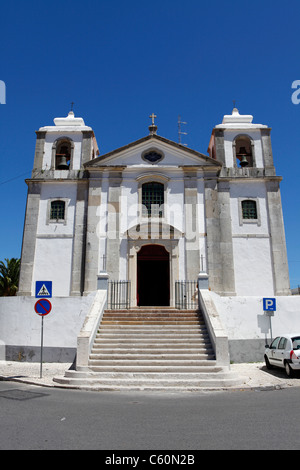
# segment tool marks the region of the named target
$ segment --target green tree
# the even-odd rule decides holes
[[[0,296],[15,296],[17,292],[18,288],[20,268],[20,259],[13,258],[11,259],[5,259],[5,263],[2,261],[0,261]]]

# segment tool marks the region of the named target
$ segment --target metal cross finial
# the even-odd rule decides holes
[[[74,102],[71,102],[71,111],[73,111],[73,108]]]
[[[153,113],[151,113],[153,114],[148,117],[152,119],[152,125],[155,125],[155,121],[154,123],[155,118],[157,118],[157,116]]]
[[[233,105],[235,109],[236,106],[236,100],[233,100]]]

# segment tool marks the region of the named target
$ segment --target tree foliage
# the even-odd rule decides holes
[[[17,292],[18,288],[20,269],[20,259],[13,258],[9,259],[5,258],[5,263],[2,261],[0,261],[0,296],[15,296]]]

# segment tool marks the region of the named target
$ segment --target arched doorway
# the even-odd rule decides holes
[[[170,306],[170,271],[169,254],[163,245],[144,245],[138,253],[137,256],[137,306]]]

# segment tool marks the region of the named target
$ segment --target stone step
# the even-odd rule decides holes
[[[116,320],[123,321],[121,320],[127,321],[131,320],[134,321],[143,321],[148,320],[160,322],[161,321],[198,321],[203,322],[203,318],[193,314],[185,315],[179,316],[181,315],[170,315],[168,316],[161,314],[150,315],[146,314],[135,315],[131,314],[125,315],[126,314],[120,315],[115,314],[111,315],[104,315],[102,318],[103,320],[108,321]]]
[[[136,390],[171,391],[191,391],[207,389],[221,389],[225,387],[241,386],[240,379],[228,371],[218,368],[214,374],[211,372],[203,372],[197,373],[193,372],[187,373],[173,373],[169,372],[159,373],[152,372],[144,373],[128,373],[102,372],[99,376],[99,373],[87,370],[87,369],[75,371],[67,371],[64,377],[54,378],[55,382],[67,387],[97,390],[117,390],[132,391]]]
[[[156,333],[152,331],[137,334],[136,332],[129,331],[125,333],[121,333],[117,332],[115,334],[112,332],[105,332],[97,333],[95,339],[96,341],[100,341],[105,339],[114,338],[118,340],[122,338],[127,339],[136,339],[141,338],[143,341],[147,339],[151,340],[154,339],[161,340],[165,338],[165,343],[173,339],[177,341],[181,339],[181,341],[186,343],[187,341],[195,339],[205,339],[209,340],[209,337],[207,333],[189,334],[182,335],[178,334],[171,333],[167,334],[162,334]]]
[[[119,371],[104,371],[100,374],[96,371],[91,370],[89,367],[82,367],[77,370],[68,370],[65,372],[65,376],[70,377],[90,377],[90,378],[110,380],[117,379],[124,381],[143,381],[144,379],[157,380],[169,380],[167,381],[176,380],[198,380],[202,378],[209,378],[212,372],[220,377],[226,377],[232,374],[223,367],[213,366],[209,372],[206,368],[201,372],[191,372],[188,374],[181,372],[150,372],[152,371],[142,372],[137,371],[133,372]]]
[[[155,366],[159,365],[176,366],[211,366],[213,358],[209,359],[204,355],[201,357],[189,357],[175,356],[171,355],[171,357],[162,356],[156,357],[146,357],[145,355],[142,357],[133,357],[121,356],[121,358],[117,358],[112,356],[108,357],[104,357],[94,354],[90,354],[89,364],[90,366],[99,365],[99,366],[106,365],[120,366],[120,367],[134,364],[134,366]]]
[[[124,361],[128,360],[133,361],[171,361],[181,360],[198,361],[210,359],[214,359],[214,355],[206,353],[196,354],[191,351],[190,353],[172,354],[174,353],[166,354],[148,354],[148,352],[139,353],[126,351],[126,352],[122,354],[100,353],[91,351],[93,352],[90,355],[90,360],[95,360],[102,361],[106,360],[115,361]]]
[[[107,321],[103,320],[101,324],[101,328],[103,328],[107,326],[124,326],[129,325],[135,327],[133,326],[150,325],[155,325],[159,326],[164,325],[180,325],[184,326],[193,325],[199,325],[199,321],[175,321],[171,320],[167,321],[160,320],[160,322],[159,323],[155,321],[149,320],[138,321],[122,320],[123,321],[113,320]]]
[[[198,313],[202,314],[202,311],[196,308],[184,309],[180,309],[173,307],[166,307],[168,306],[160,307],[151,307],[139,306],[141,307],[137,307],[114,309],[106,309],[105,308],[104,313]]]
[[[155,355],[174,355],[178,354],[183,355],[189,355],[191,354],[196,355],[203,354],[214,355],[213,349],[210,347],[195,348],[191,348],[183,350],[179,348],[168,348],[167,350],[164,348],[159,349],[157,348],[124,348],[120,347],[110,348],[103,348],[101,346],[97,347],[93,347],[91,353],[91,354],[104,355],[122,355],[126,354],[135,355],[140,355],[140,356],[145,354],[154,356]]]
[[[192,315],[203,316],[202,313],[194,310],[185,311],[181,310],[146,310],[148,309],[140,310],[133,309],[131,310],[120,310],[108,311],[104,311],[103,316],[112,316],[116,315],[121,316],[119,315],[128,316],[126,315],[140,316],[144,315],[151,316],[166,316],[164,317],[170,316],[168,317],[175,316],[188,316]]]
[[[208,387],[217,387],[230,386],[236,382],[226,368],[218,366],[208,333],[202,315],[195,310],[178,311],[169,307],[159,308],[137,308],[129,310],[105,311],[98,331],[95,338],[87,367],[78,367],[76,371],[67,371],[64,378],[57,379],[66,385],[103,390],[198,390]]]
[[[140,340],[144,342],[148,340],[151,342],[156,339],[159,342],[167,342],[171,341],[185,343],[187,347],[190,340],[194,342],[198,340],[201,341],[209,341],[209,338],[207,334],[189,335],[184,336],[171,334],[167,335],[163,335],[145,334],[140,335],[129,333],[125,334],[104,334],[96,335],[95,342],[98,343],[102,341],[106,342],[110,340],[115,341],[123,340],[128,341],[132,340],[135,341]]]
[[[104,313],[102,318],[115,318],[119,317],[136,318],[148,318],[159,319],[163,318],[167,319],[178,318],[190,318],[203,319],[203,315],[196,312],[183,313],[179,312],[175,313],[155,312],[154,313],[148,312],[123,312],[120,311],[112,313]]]
[[[114,338],[103,338],[95,340],[92,348],[99,349],[103,348],[107,349],[111,344],[111,348],[134,349],[145,349],[149,348],[153,349],[153,345],[157,345],[154,349],[158,349],[165,350],[165,348],[172,349],[180,349],[184,348],[188,350],[188,349],[201,348],[212,348],[209,339],[205,339],[198,338],[190,339],[188,343],[186,341],[179,338],[177,339],[173,339],[162,338],[159,340],[156,338],[132,338],[122,338],[118,339]]]
[[[111,347],[121,347],[123,348],[128,347],[136,349],[155,348],[159,347],[163,349],[186,348],[184,349],[198,348],[204,345],[210,345],[209,339],[202,339],[200,338],[190,339],[188,343],[179,338],[180,339],[172,339],[160,338],[162,339],[154,338],[132,338],[122,338],[118,339],[108,338],[95,339],[93,348],[99,346],[104,348]]]
[[[208,333],[206,329],[188,329],[184,330],[164,329],[166,330],[161,329],[157,330],[158,329],[132,329],[128,328],[120,329],[113,329],[106,328],[98,330],[96,337],[109,336],[107,335],[122,336],[126,336],[130,335],[135,336],[138,334],[138,336],[151,336],[162,337],[162,336],[169,337],[171,336],[178,337],[203,336],[208,336]]]
[[[172,330],[160,331],[154,330],[148,329],[150,330],[141,329],[143,330],[129,329],[116,330],[110,329],[104,329],[98,331],[94,339],[99,339],[113,337],[117,339],[122,338],[144,338],[142,339],[150,338],[148,339],[154,338],[161,339],[166,338],[167,341],[173,338],[176,340],[180,339],[184,342],[194,338],[205,339],[209,339],[208,331],[204,330],[194,330],[176,331]]]
[[[157,332],[162,331],[162,332],[166,331],[183,332],[189,330],[193,331],[198,331],[203,330],[199,324],[189,325],[169,324],[165,325],[159,324],[154,325],[140,324],[134,325],[128,324],[121,325],[123,324],[111,324],[107,325],[102,323],[98,331],[110,330],[115,331],[119,329],[121,331],[131,330],[136,331],[141,331],[141,330]]]
[[[91,371],[98,372],[138,372],[146,373],[147,372],[161,372],[159,373],[169,372],[178,373],[178,372],[186,374],[192,372],[218,372],[215,369],[213,364],[205,364],[195,365],[183,364],[185,365],[175,364],[171,365],[165,364],[128,364],[120,366],[120,365],[109,364],[105,365],[96,365],[89,363],[89,368]],[[208,361],[206,362],[213,363],[213,361]]]
[[[142,321],[145,320],[151,320],[159,322],[163,320],[163,321],[182,320],[188,320],[203,321],[203,317],[199,317],[199,316],[194,314],[182,315],[175,315],[153,314],[155,315],[147,314],[141,314],[137,315],[129,314],[122,314],[120,315],[115,314],[111,315],[103,315],[102,320],[111,320],[118,319]]]

